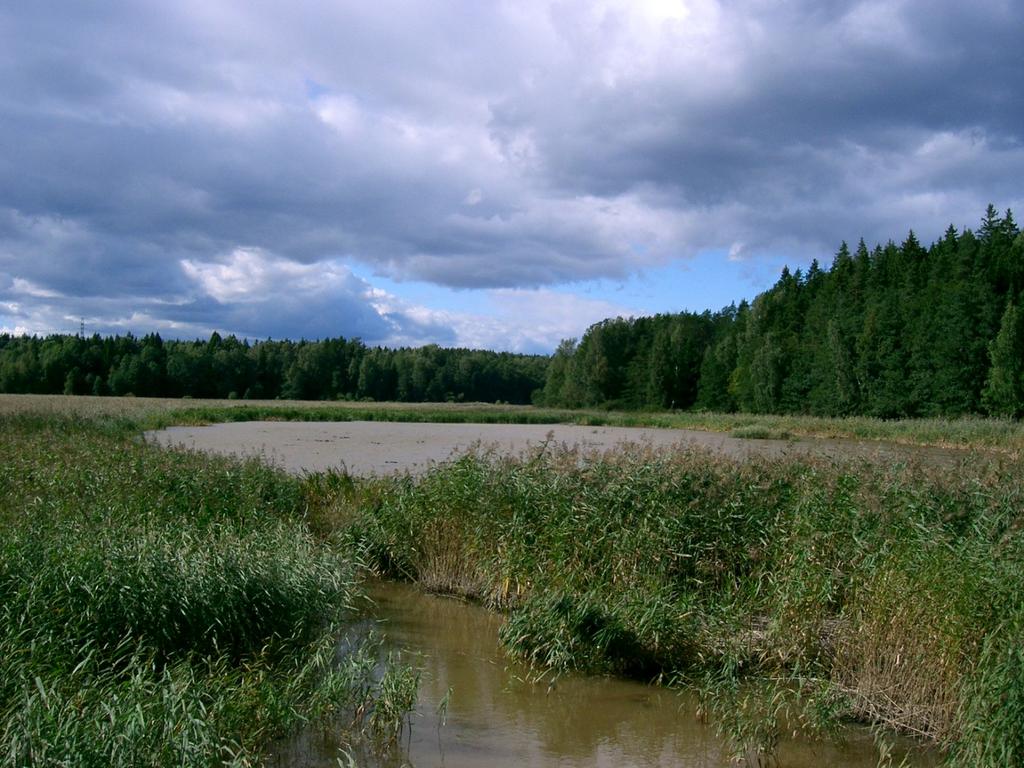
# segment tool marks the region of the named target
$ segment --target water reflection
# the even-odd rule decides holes
[[[349,746],[359,765],[465,768],[484,766],[518,766],[571,768],[575,766],[682,766],[686,768],[724,768],[729,765],[728,750],[696,716],[694,699],[668,690],[617,679],[565,676],[552,684],[534,679],[537,673],[506,658],[497,643],[501,616],[461,601],[427,595],[408,585],[379,581],[370,590],[376,604],[373,612],[390,646],[415,652],[410,659],[423,670],[418,705],[401,754],[373,755]],[[879,760],[870,735],[865,729],[852,729],[844,746],[787,740],[780,745],[779,765],[794,768],[831,765],[874,768]],[[304,733],[280,750],[273,763],[285,766],[338,766],[340,744],[322,729]],[[935,754],[912,753],[911,766],[936,765]],[[437,709],[452,688],[444,725]],[[895,764],[913,744],[902,743]]]

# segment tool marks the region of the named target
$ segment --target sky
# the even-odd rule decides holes
[[[61,333],[160,333],[166,338],[205,338],[214,330],[254,339],[359,337],[369,344],[461,346],[544,353],[605,317],[720,308],[772,286],[783,265],[829,264],[841,241],[900,242],[911,228],[928,244],[948,226],[976,227],[988,204],[1024,212],[1024,4],[1019,0],[870,0],[562,0],[382,2],[229,0],[34,0],[0,5],[0,333]]]

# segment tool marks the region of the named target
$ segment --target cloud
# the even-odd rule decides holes
[[[215,330],[247,338],[323,338],[341,335],[359,337],[370,344],[395,344],[454,343],[456,331],[426,314],[402,307],[393,312],[380,303],[380,292],[338,262],[303,264],[253,248],[239,248],[217,261],[182,260],[180,266],[186,290],[170,299],[143,295],[128,297],[81,296],[49,290],[20,277],[0,284],[0,314],[18,319],[20,331],[40,334],[77,332],[79,323],[85,322],[88,333],[136,333],[159,332],[172,337],[205,337]]]
[[[182,260],[181,265],[187,277],[199,285],[205,294],[222,304],[263,302],[269,300],[280,300],[296,294],[306,297],[325,293],[350,292],[358,283],[349,270],[330,264],[325,266],[307,265],[272,258],[257,248],[238,248],[231,253],[226,261],[210,263]]]
[[[617,278],[715,249],[750,262],[828,257],[840,239],[899,240],[910,226],[927,240],[949,225],[972,226],[988,202],[1020,208],[1024,170],[1024,61],[1018,51],[1016,9],[1004,0],[928,0],[764,3],[759,0],[558,0],[497,4],[462,1],[405,4],[400,21],[388,6],[311,0],[297,13],[265,1],[71,4],[41,0],[0,9],[0,273],[7,274],[5,327],[63,327],[80,312],[113,329],[139,322],[188,332],[213,327],[277,336],[339,333],[383,339],[469,339],[442,305],[430,323],[417,325],[416,312],[381,315],[346,264],[398,281],[416,280],[498,296],[571,294],[583,280]],[[541,343],[524,329],[517,345]]]
[[[371,287],[344,266],[333,262],[322,264],[303,264],[269,254],[257,248],[237,248],[220,261],[204,262],[186,259],[181,262],[182,271],[197,289],[193,298],[167,312],[191,323],[204,322],[214,327],[221,324],[232,332],[251,338],[274,336],[318,338],[341,335],[361,337],[371,342],[383,340],[391,332],[388,320],[375,310],[370,301]]]
[[[252,248],[239,248],[216,262],[182,260],[180,267],[194,290],[172,302],[136,296],[128,310],[120,300],[75,297],[46,290],[21,278],[8,279],[0,273],[0,320],[6,315],[23,319],[17,327],[0,322],[0,332],[46,334],[55,332],[74,333],[83,321],[89,333],[157,332],[176,338],[206,338],[214,330],[247,338],[322,338],[340,335],[362,338],[368,344],[395,347],[434,343],[469,348],[483,348],[529,353],[549,353],[563,337],[578,336],[588,325],[610,316],[632,316],[640,313],[623,305],[548,289],[497,289],[487,291],[481,308],[475,311],[438,309],[411,302],[374,286],[338,262],[302,264]],[[5,303],[5,297],[20,296],[26,303]]]
[[[641,314],[634,309],[608,301],[584,297],[565,291],[546,289],[495,289],[486,291],[485,309],[477,311],[439,310],[410,303],[385,292],[378,292],[374,306],[386,317],[412,321],[419,328],[451,328],[451,344],[458,347],[492,349],[526,353],[551,353],[562,339],[580,336],[583,329],[605,318],[618,316],[629,317]],[[412,345],[426,343],[421,339],[411,338],[396,325],[396,335],[391,339],[391,344]]]

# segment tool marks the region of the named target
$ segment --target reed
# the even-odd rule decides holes
[[[472,597],[509,614],[502,636],[510,652],[546,667],[617,673],[698,687],[709,715],[750,762],[767,763],[781,728],[828,734],[849,717],[909,732],[941,745],[954,766],[1020,766],[1024,748],[1024,565],[1022,429],[1019,424],[980,419],[912,423],[698,414],[623,414],[492,407],[270,404],[235,408],[216,403],[157,404],[85,399],[95,411],[60,415],[36,404],[13,415],[0,397],[0,566],[0,746],[7,764],[59,762],[57,755],[84,755],[79,764],[185,764],[254,761],[271,736],[339,711],[371,731],[371,717],[395,727],[415,674],[400,669],[383,678],[372,654],[354,651],[340,667],[330,651],[356,595],[360,562],[384,574]],[[338,473],[294,479],[263,466],[150,448],[134,439],[141,427],[180,421],[292,417],[445,420],[562,420],[829,435],[996,447],[1008,455],[944,468],[801,459],[732,461],[697,451],[656,452],[633,448],[598,457],[548,447],[512,460],[480,450],[418,478],[358,479]]]
[[[358,564],[351,554],[324,543],[305,523],[305,494],[299,481],[261,466],[154,449],[139,443],[124,422],[36,415],[0,417],[0,614],[0,765],[251,765],[272,739],[313,721],[338,718],[358,730],[381,697],[379,665],[366,663],[356,642],[347,656],[337,659],[338,638],[358,597]],[[387,703],[395,712],[408,698]]]
[[[501,637],[511,653],[546,667],[623,674],[699,686],[718,725],[733,736],[742,755],[768,755],[781,727],[826,734],[850,718],[918,735],[945,748],[956,765],[1013,765],[1024,733],[1024,668],[1020,648],[1024,593],[1019,588],[1024,560],[1020,499],[1024,498],[1024,463],[967,461],[954,472],[927,466],[784,459],[736,462],[697,451],[658,452],[636,448],[597,457],[545,449],[513,460],[479,452],[433,470],[421,478],[353,483],[359,511],[348,529],[376,571],[420,581],[435,590],[458,592],[509,612]]]

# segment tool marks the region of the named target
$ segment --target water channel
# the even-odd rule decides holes
[[[268,765],[284,768],[339,766],[340,749],[347,748],[360,766],[434,768],[481,768],[485,766],[574,767],[673,766],[681,768],[728,768],[730,750],[709,725],[699,722],[695,697],[660,687],[607,677],[563,676],[550,685],[547,677],[538,682],[536,671],[507,659],[498,642],[501,615],[459,600],[426,594],[411,585],[376,581],[369,585],[374,604],[369,615],[389,647],[406,652],[404,658],[421,670],[419,699],[401,748],[383,756],[339,743],[330,728],[313,728],[276,750]],[[821,766],[877,767],[878,753],[868,729],[850,726],[841,745],[792,739],[781,742],[777,758],[780,768],[817,768]],[[893,765],[899,765],[905,755],[909,766],[935,766],[939,757],[908,740],[897,741]],[[438,708],[447,695],[448,705],[443,717]]]

